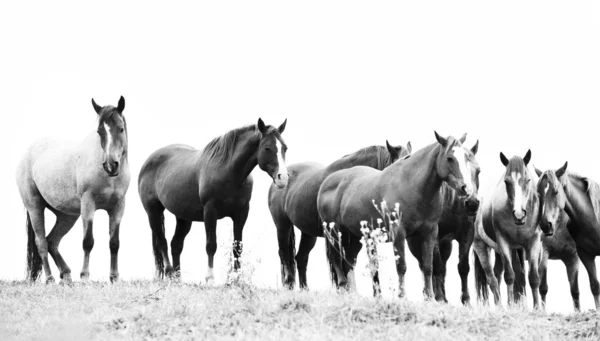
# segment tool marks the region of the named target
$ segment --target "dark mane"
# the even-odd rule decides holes
[[[240,136],[247,133],[251,133],[251,140],[258,143],[262,136],[256,124],[250,124],[252,125],[247,125],[231,130],[224,134],[215,138],[208,143],[203,150],[202,154],[202,158],[204,158],[208,161],[214,161],[220,164],[230,161],[234,153],[235,148],[234,148],[237,143]],[[280,140],[283,145],[285,145],[281,136],[276,128],[268,124],[267,130],[265,135],[273,135]]]
[[[378,169],[382,169],[388,166],[392,163],[391,155],[385,146],[374,145],[372,146],[365,147],[353,153],[345,155],[341,158],[354,157],[361,157],[370,155],[374,153],[376,154],[377,158]]]

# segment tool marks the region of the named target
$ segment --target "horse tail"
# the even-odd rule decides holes
[[[475,284],[477,295],[478,300],[483,301],[488,301],[489,295],[487,281],[487,277],[483,267],[477,254],[473,249],[474,263],[474,272]]]
[[[161,250],[161,246],[160,241],[155,232],[153,230],[152,237],[152,241],[153,253],[155,261],[155,276],[160,279],[164,278],[165,273],[164,272],[164,263]],[[165,225],[164,221],[165,221],[164,213],[160,214],[162,234],[163,236],[165,233]]]
[[[336,250],[334,245],[332,245],[330,240],[326,237],[325,243],[326,249],[326,257],[329,265],[330,275],[330,279],[332,283],[332,286],[337,287],[338,283],[338,277],[334,267],[334,263],[337,259],[336,254],[337,250]]]
[[[290,271],[295,272],[296,270],[296,263],[295,259],[296,251],[295,233],[294,226],[292,226],[291,229],[288,244],[289,249],[288,251],[290,256],[288,264],[287,264],[290,270]],[[285,270],[284,263],[281,263],[281,278],[284,279],[285,277]],[[295,280],[291,285],[290,289],[292,289],[295,284]]]
[[[526,296],[526,281],[525,268],[524,249],[513,249],[513,259],[512,263],[515,276],[514,287],[514,299],[515,303]]]
[[[27,244],[27,275],[26,273],[27,280],[34,282],[38,279],[41,273],[42,269],[42,260],[37,248],[35,230],[34,232],[30,217],[29,212],[26,212],[26,225],[28,241]]]

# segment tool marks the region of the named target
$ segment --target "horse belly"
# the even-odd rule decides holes
[[[295,183],[294,186],[288,189],[287,197],[284,204],[284,209],[287,216],[294,226],[298,227],[303,233],[317,237],[322,235],[322,227],[319,221],[319,216],[317,208],[317,198],[319,187],[321,181],[314,181],[318,179],[308,179],[305,181]]]

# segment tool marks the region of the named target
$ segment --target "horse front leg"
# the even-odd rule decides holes
[[[545,307],[546,304],[546,298],[548,290],[547,275],[547,269],[548,265],[549,253],[547,249],[543,247],[538,273],[539,271],[540,281],[539,291],[541,298],[542,302]]]
[[[83,266],[79,277],[83,280],[88,280],[90,275],[89,266],[90,254],[92,250],[94,245],[93,230],[93,221],[96,208],[93,199],[88,195],[83,195],[81,202],[81,217],[83,225],[83,241],[82,245],[84,254]]]
[[[600,311],[600,283],[598,282],[596,270],[595,259],[595,255],[590,253],[585,250],[581,248],[577,248],[577,252],[581,261],[586,269],[588,273],[590,284],[591,291],[594,297],[595,305],[597,311]]]
[[[423,237],[423,241],[421,245],[422,261],[422,271],[424,279],[424,292],[426,300],[431,300],[434,296],[432,281],[433,269],[433,263],[434,249],[436,245],[437,241],[438,226],[436,224],[431,227],[430,232]]]
[[[125,198],[122,198],[116,206],[111,209],[108,213],[109,217],[109,247],[111,256],[109,278],[112,283],[119,281],[118,260],[118,253],[120,246],[119,231],[120,233],[120,225],[125,209]]]
[[[527,253],[529,256],[529,276],[528,276],[530,287],[532,292],[534,309],[544,309],[544,305],[540,306],[539,288],[540,284],[539,267],[540,261],[542,254],[542,245],[540,237],[534,237],[533,241],[530,245]]]
[[[504,270],[504,277],[507,288],[507,304],[511,306],[514,302],[514,287],[515,275],[514,271],[512,267],[512,250],[510,245],[506,239],[499,233],[497,236],[497,243],[501,257]]]
[[[473,236],[471,233],[470,239],[465,240],[463,239],[459,240],[459,251],[458,258],[459,258],[457,267],[461,280],[461,303],[464,305],[470,305],[470,298],[468,282],[468,276],[470,271],[469,258],[469,251],[473,242]]]
[[[568,279],[570,286],[570,290],[572,298],[575,311],[580,311],[579,291],[578,282],[579,258],[575,252],[570,258],[563,260],[566,268]]]
[[[243,229],[247,219],[249,211],[249,204],[246,204],[245,207],[240,210],[234,215],[233,220],[234,243],[233,246],[234,268],[235,272],[241,268],[241,264],[240,259],[242,254],[243,248],[243,244],[242,240],[243,234]]]
[[[206,237],[206,251],[208,258],[208,267],[207,272],[205,278],[207,284],[214,282],[214,272],[213,268],[214,262],[214,256],[216,252],[217,248],[217,241],[216,228],[218,215],[216,214],[218,213],[216,208],[212,202],[209,202],[204,205],[203,218],[205,227]]]
[[[477,258],[475,258],[475,284],[479,294],[483,297],[484,300],[487,304],[487,285],[489,285],[494,297],[495,304],[500,306],[500,293],[498,279],[499,279],[494,273],[491,262],[490,251],[490,247],[481,240],[478,239],[473,242],[473,248]],[[486,282],[484,281],[481,272],[482,270],[485,275]]]

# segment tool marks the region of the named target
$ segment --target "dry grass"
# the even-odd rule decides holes
[[[512,309],[467,308],[435,303],[417,303],[401,300],[388,300],[331,292],[295,292],[260,289],[244,284],[224,286],[207,286],[170,282],[134,281],[112,285],[104,282],[82,283],[78,282],[71,286],[35,284],[29,285],[22,282],[0,282],[0,340],[183,340],[206,339],[315,340],[368,339],[439,340],[598,340],[600,332],[595,311],[566,316]]]

